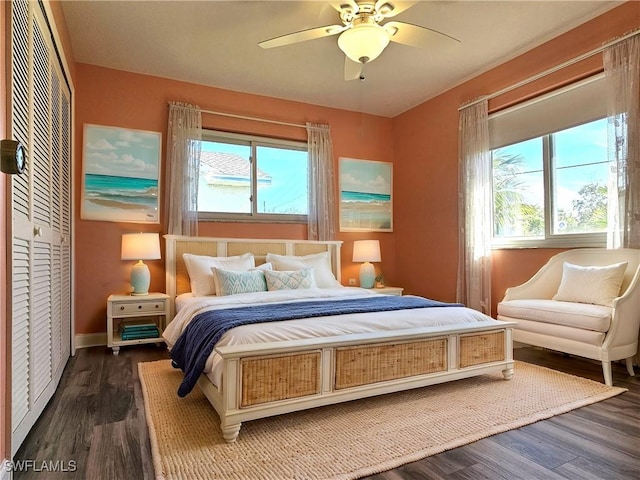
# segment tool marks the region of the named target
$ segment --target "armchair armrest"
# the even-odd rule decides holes
[[[638,268],[625,292],[613,301],[613,308],[611,325],[604,342],[604,346],[608,348],[627,345],[634,339],[638,339],[638,333],[640,329],[640,268]]]
[[[532,277],[526,282],[518,286],[507,288],[503,301],[519,299],[551,299],[557,292],[562,276],[562,261],[558,262],[552,258]]]

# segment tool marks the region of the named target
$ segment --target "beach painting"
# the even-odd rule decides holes
[[[392,164],[387,162],[363,160],[348,158],[339,158],[340,207],[340,231],[344,232],[357,231],[370,231],[393,232],[392,185]]]
[[[144,223],[159,223],[159,191],[161,144],[161,133],[104,126],[84,124],[83,164],[83,188],[81,204],[81,218],[87,220]]]

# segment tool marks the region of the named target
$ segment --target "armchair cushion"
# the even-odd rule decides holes
[[[553,296],[553,300],[569,302],[576,302],[607,306],[612,307],[614,298],[618,297],[628,262],[623,262],[605,266],[582,266],[564,262],[561,282],[557,294]]]
[[[520,299],[504,301],[498,304],[498,314],[502,317],[509,317],[515,321],[524,320],[560,325],[598,332],[608,332],[611,322],[612,308],[599,305],[595,305],[540,299]]]

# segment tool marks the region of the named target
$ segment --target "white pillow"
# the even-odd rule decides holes
[[[255,270],[273,270],[273,268],[272,264],[267,262],[268,263],[264,263],[256,267],[255,266]]]
[[[305,289],[316,288],[313,270],[312,268],[300,269],[302,270],[288,271],[267,270],[263,272],[265,277],[268,291],[281,290],[286,290]]]
[[[244,293],[249,293],[263,291],[267,291],[267,284],[265,278],[265,270],[257,269],[246,271],[233,271],[220,268],[212,267],[212,272],[214,276],[217,288],[217,295],[223,296]]]
[[[607,266],[579,266],[564,262],[562,278],[558,291],[554,296],[553,300],[612,306],[614,298],[618,297],[628,261]]]
[[[255,261],[252,253],[247,253],[238,256],[224,257],[214,257],[184,253],[183,257],[190,279],[191,291],[194,296],[216,295],[216,286],[211,267],[222,268],[227,270],[244,271],[249,270],[255,267]]]
[[[303,256],[287,256],[270,253],[266,254],[266,261],[272,263],[275,270],[282,271],[288,271],[299,270],[310,267],[314,269],[315,284],[320,288],[330,288],[343,286],[336,280],[331,268],[331,259],[329,251]]]

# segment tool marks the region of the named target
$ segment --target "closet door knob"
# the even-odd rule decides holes
[[[39,227],[34,227],[33,233],[34,231],[34,236],[38,237],[42,237],[43,235],[43,231],[42,227],[41,227],[37,226]]]

